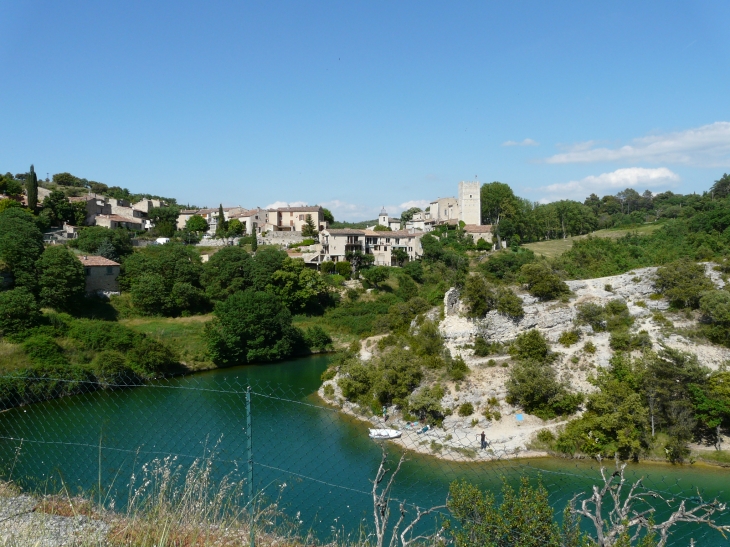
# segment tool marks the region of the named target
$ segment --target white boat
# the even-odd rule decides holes
[[[369,429],[369,437],[373,439],[379,440],[394,439],[400,437],[402,433],[400,431],[392,429]]]

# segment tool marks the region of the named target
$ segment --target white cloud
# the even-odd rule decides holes
[[[521,141],[515,141],[509,140],[503,143],[502,146],[538,146],[539,143],[530,138],[526,138]]]
[[[277,201],[273,203],[266,206],[265,209],[274,209],[288,207],[294,207],[307,206],[308,204],[307,202],[303,201],[283,202],[285,201]]]
[[[377,218],[383,206],[388,214],[393,217],[399,217],[401,212],[412,207],[419,207],[424,210],[428,206],[430,202],[426,200],[412,200],[396,205],[395,204],[374,206],[362,204],[354,204],[345,202],[338,200],[323,202],[320,205],[331,210],[336,220],[355,221],[372,220]]]
[[[683,131],[637,138],[632,143],[617,148],[595,147],[595,141],[578,144],[566,152],[549,157],[544,161],[555,164],[621,161],[645,161],[696,165],[704,167],[714,167],[730,165],[730,122],[716,122],[711,124]]]
[[[417,207],[423,210],[427,209],[431,203],[426,200],[412,200],[403,203],[398,206],[400,212],[409,209],[413,207]]]
[[[559,199],[575,199],[581,201],[591,193],[601,194],[612,193],[629,188],[645,189],[659,187],[671,187],[676,185],[681,178],[669,169],[664,167],[651,169],[647,168],[633,167],[620,169],[612,172],[589,176],[579,180],[545,186],[537,189],[546,195],[540,201],[545,203]]]

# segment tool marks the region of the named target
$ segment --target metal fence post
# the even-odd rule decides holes
[[[254,518],[254,500],[253,477],[253,460],[252,437],[251,393],[251,387],[248,385],[246,392],[246,422],[247,444],[248,479],[248,496],[250,520],[250,547],[255,547]]]

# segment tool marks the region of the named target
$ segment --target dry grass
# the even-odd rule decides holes
[[[156,317],[121,319],[120,323],[155,339],[165,343],[176,350],[189,370],[193,371],[213,369],[217,367],[207,357],[207,349],[203,334],[204,324],[212,319],[212,314],[173,318]]]
[[[589,236],[583,235],[561,239],[525,244],[524,247],[530,249],[538,255],[541,255],[547,258],[554,258],[561,255],[572,247],[573,241],[585,238]],[[604,237],[614,239],[619,238],[629,233],[649,234],[659,229],[662,224],[649,224],[640,227],[628,229],[609,229],[599,230],[590,234],[593,237]]]
[[[30,367],[32,363],[19,344],[14,344],[4,341],[0,341],[0,372],[5,373],[23,368]]]

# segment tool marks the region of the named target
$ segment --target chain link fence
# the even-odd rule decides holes
[[[37,492],[84,493],[110,509],[123,510],[149,485],[150,477],[167,469],[172,481],[184,479],[187,470],[204,462],[210,470],[205,487],[214,491],[224,484],[244,516],[253,498],[259,506],[275,504],[279,513],[303,535],[311,534],[323,541],[338,539],[359,541],[373,537],[373,482],[385,447],[393,468],[402,454],[407,456],[393,484],[392,503],[402,504],[411,511],[444,504],[451,482],[462,479],[499,495],[503,481],[517,487],[520,477],[541,478],[557,516],[573,497],[601,483],[600,466],[595,460],[524,459],[493,441],[483,450],[478,429],[458,428],[438,437],[418,424],[392,423],[381,417],[354,417],[327,403],[310,390],[284,387],[285,377],[279,382],[259,382],[231,370],[140,382],[118,377],[102,382],[83,379],[26,378],[12,375],[0,378],[0,444],[1,478]],[[726,469],[643,464],[626,468],[629,481],[645,476],[644,486],[672,499],[698,504],[699,497],[729,499],[730,473]],[[729,545],[722,535],[708,527],[681,523],[674,528],[670,545]],[[392,441],[374,441],[368,437],[369,428],[396,428],[402,436]],[[448,513],[445,508],[430,515],[420,525],[426,530],[436,530]],[[671,513],[668,504],[657,505],[657,520]],[[715,515],[719,524],[730,524],[730,514],[724,511]]]

